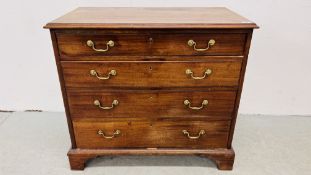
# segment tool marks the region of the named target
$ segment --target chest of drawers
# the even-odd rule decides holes
[[[214,160],[218,168],[222,170],[228,170],[232,169],[235,154],[231,146],[241,93],[247,60],[253,29],[258,28],[256,24],[236,14],[225,8],[79,8],[49,23],[44,27],[50,29],[62,92],[72,145],[68,153],[71,168],[77,170],[84,169],[86,161],[97,156],[114,155],[202,155]]]

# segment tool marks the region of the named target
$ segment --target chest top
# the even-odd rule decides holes
[[[112,28],[125,29],[171,29],[178,28],[185,29],[189,28],[194,29],[216,29],[220,28],[237,29],[258,28],[258,26],[253,22],[223,7],[214,7],[192,8],[128,8],[124,7],[118,8],[94,7],[80,7],[65,15],[45,25],[44,28],[55,29],[62,29],[66,28],[75,29],[91,28],[98,29]]]

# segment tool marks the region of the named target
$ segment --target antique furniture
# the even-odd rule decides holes
[[[47,24],[44,28],[50,29],[71,139],[72,147],[68,153],[71,168],[75,170],[83,170],[87,160],[98,156],[113,155],[198,155],[205,156],[215,161],[218,168],[222,170],[228,170],[232,169],[235,154],[231,145],[236,120],[253,29],[258,28],[256,24],[225,8],[98,8],[79,8]]]

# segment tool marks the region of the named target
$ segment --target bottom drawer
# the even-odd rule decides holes
[[[74,121],[73,124],[77,148],[86,148],[90,149],[103,148],[196,148],[200,149],[209,148],[226,148],[230,125],[230,120],[225,121],[158,121],[154,122],[148,121],[120,121],[114,122],[94,121]]]

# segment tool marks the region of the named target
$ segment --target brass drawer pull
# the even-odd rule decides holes
[[[98,133],[97,134],[102,136],[103,137],[107,139],[111,139],[115,137],[120,134],[121,134],[121,131],[119,130],[115,130],[115,131],[112,136],[106,136],[104,132],[102,130],[98,130]]]
[[[200,52],[208,50],[210,47],[211,46],[212,46],[217,42],[213,39],[210,39],[208,42],[208,46],[207,47],[202,49],[196,48],[196,42],[194,40],[190,39],[188,42],[188,44],[191,48],[193,45],[193,49]]]
[[[203,100],[203,101],[200,107],[193,107],[191,106],[191,102],[188,100],[184,100],[184,105],[189,107],[190,109],[197,110],[203,109],[203,107],[208,105],[208,100]]]
[[[114,108],[114,106],[118,105],[119,104],[118,100],[113,100],[111,107],[105,107],[101,106],[101,104],[99,100],[95,100],[94,103],[95,106],[97,106],[102,109],[107,110]]]
[[[202,136],[200,135],[204,135],[205,134],[205,130],[200,130],[197,136],[190,136],[189,132],[186,130],[182,130],[183,134],[185,135],[190,139],[198,139]]]
[[[111,70],[106,77],[100,76],[98,74],[96,70],[90,70],[90,75],[95,76],[99,79],[102,80],[106,80],[110,78],[110,76],[116,76],[117,73],[116,70]]]
[[[106,49],[96,49],[95,46],[94,42],[92,40],[88,40],[87,42],[87,46],[91,47],[94,51],[101,52],[105,52],[109,50],[109,47],[113,47],[114,45],[114,41],[110,40],[106,43]]]
[[[192,79],[194,79],[198,80],[199,79],[203,79],[212,74],[212,70],[210,69],[206,69],[205,73],[204,71],[204,76],[200,77],[195,77],[193,74],[192,70],[190,69],[186,69],[185,73],[188,75],[190,75]]]

